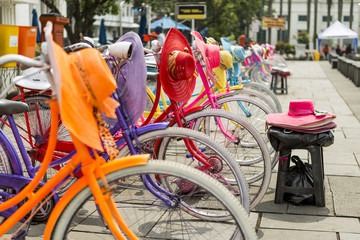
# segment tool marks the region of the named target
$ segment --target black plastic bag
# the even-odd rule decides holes
[[[314,183],[311,165],[302,161],[298,156],[291,156],[291,161],[296,165],[289,167],[286,177],[286,181],[285,185],[288,186],[302,188],[314,188]],[[284,193],[284,200],[291,203],[295,205],[304,204],[314,204],[314,194],[292,193]]]

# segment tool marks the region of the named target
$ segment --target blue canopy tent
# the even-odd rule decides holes
[[[164,29],[176,28],[180,30],[190,30],[192,29],[183,24],[179,23],[178,22],[176,26],[176,22],[169,17],[164,17],[160,19],[152,23],[151,23],[150,27],[151,29],[155,29],[156,27],[160,26]]]
[[[331,25],[326,29],[322,32],[318,34],[318,49],[320,53],[320,48],[322,39],[354,39],[355,53],[359,52],[358,51],[358,34],[337,20],[336,22]]]

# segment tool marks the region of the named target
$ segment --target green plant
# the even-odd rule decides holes
[[[280,41],[278,41],[275,45],[275,50],[278,51],[282,54],[284,50],[285,44],[284,42]]]
[[[285,44],[284,49],[285,53],[290,54],[295,54],[295,45],[291,44],[289,42]]]
[[[308,44],[309,42],[309,34],[306,32],[308,31],[302,30],[300,31],[299,31],[296,37],[294,38],[296,38],[298,43]]]

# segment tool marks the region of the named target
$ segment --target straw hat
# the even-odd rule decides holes
[[[185,37],[181,33],[180,31],[174,28],[171,28],[167,35],[161,52],[160,79],[164,91],[168,96],[171,99],[178,102],[186,102],[190,99],[195,87],[196,80],[195,69],[195,63],[190,46]]]

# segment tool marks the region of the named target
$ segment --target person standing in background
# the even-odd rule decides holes
[[[325,58],[326,60],[328,58],[329,48],[327,44],[323,47],[322,51],[324,52]]]
[[[161,45],[162,46],[163,46],[165,39],[165,34],[163,32],[163,28],[161,26],[157,26],[155,29],[155,33],[158,34],[157,39],[160,43]]]

